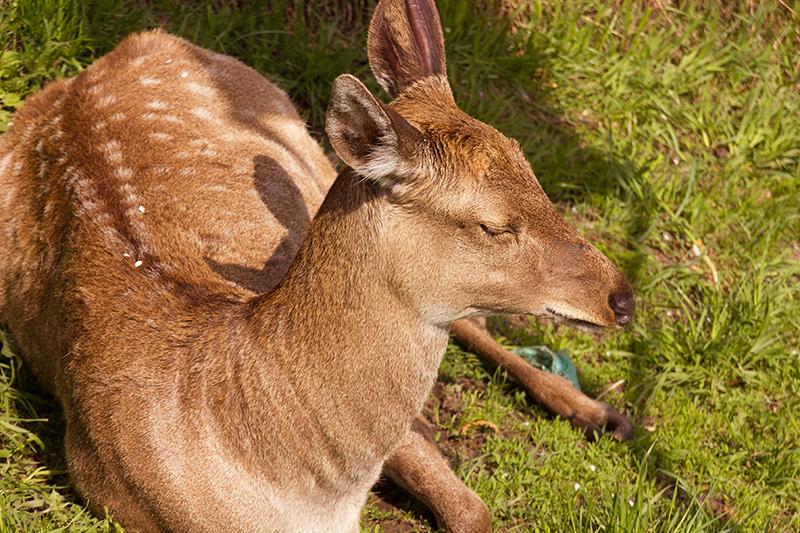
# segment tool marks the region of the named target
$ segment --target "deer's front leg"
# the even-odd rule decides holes
[[[544,372],[532,366],[521,357],[503,348],[492,339],[484,329],[471,320],[460,320],[453,324],[451,331],[457,342],[481,357],[506,370],[526,391],[539,404],[549,412],[570,421],[572,425],[582,430],[588,438],[593,439],[609,431],[616,440],[625,441],[632,439],[634,435],[633,425],[626,417],[604,402],[591,399],[577,390],[564,379],[558,376]]]
[[[438,526],[448,533],[491,533],[491,518],[488,509],[482,500],[458,479],[432,440],[432,430],[421,416],[414,421],[411,429],[401,444],[385,462],[383,470],[387,476],[427,506],[436,516]]]

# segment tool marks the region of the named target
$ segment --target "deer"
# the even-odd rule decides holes
[[[383,104],[357,78],[344,74],[334,80],[325,124],[329,141],[344,164],[338,175],[284,92],[236,59],[208,51],[159,30],[133,34],[77,76],[52,84],[26,102],[0,141],[0,224],[5,246],[0,258],[0,317],[37,381],[59,401],[66,425],[64,444],[70,479],[92,512],[110,515],[129,532],[357,532],[366,497],[382,471],[429,506],[446,532],[490,532],[492,520],[484,503],[456,477],[429,438],[420,415],[451,334],[506,369],[549,410],[593,436],[609,431],[623,441],[633,434],[629,420],[608,405],[571,390],[563,379],[541,373],[498,345],[470,319],[499,314],[528,314],[588,330],[623,327],[635,312],[635,296],[622,273],[557,213],[516,143],[457,108],[447,77],[442,28],[433,0],[379,0],[368,31],[368,58],[375,77],[393,100]]]

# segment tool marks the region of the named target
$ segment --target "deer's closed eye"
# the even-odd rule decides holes
[[[506,236],[515,234],[514,232],[510,227],[504,226],[500,226],[484,224],[480,224],[480,228],[484,234],[490,237],[495,238]]]

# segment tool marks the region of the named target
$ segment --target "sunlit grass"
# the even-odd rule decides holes
[[[800,238],[800,17],[800,3],[787,1],[650,3],[628,1],[523,2],[517,10],[457,0],[439,3],[447,44],[449,73],[457,101],[468,112],[518,139],[543,186],[567,219],[623,269],[637,294],[637,316],[624,331],[591,336],[537,322],[523,330],[498,321],[492,325],[509,342],[571,350],[583,389],[626,413],[635,423],[638,437],[628,445],[605,439],[589,444],[564,421],[548,419],[505,375],[452,348],[441,369],[444,394],[460,401],[455,411],[434,406],[429,412],[450,452],[455,471],[490,505],[498,531],[800,531],[800,345]],[[78,72],[130,31],[160,25],[205,47],[237,56],[285,88],[319,136],[324,130],[324,112],[332,81],[340,72],[353,72],[379,92],[366,71],[365,33],[372,4],[359,2],[202,2],[102,0],[98,2],[0,1],[0,132],[23,98],[50,80]],[[112,523],[87,516],[65,478],[57,412],[15,357],[0,357],[0,531],[111,531]],[[389,512],[372,500],[365,513],[364,531],[380,531],[379,521],[404,521],[416,530],[435,526],[417,503]],[[500,434],[483,427],[461,434],[467,422],[492,421]]]

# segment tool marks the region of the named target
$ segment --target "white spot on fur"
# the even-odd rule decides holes
[[[44,180],[47,174],[49,167],[46,160],[43,160],[40,162],[38,176],[40,180]]]
[[[0,160],[0,176],[5,175],[6,168],[8,167],[12,159],[13,152],[7,152]]]
[[[117,99],[114,95],[105,95],[97,99],[96,105],[99,107],[106,107],[116,103]]]
[[[190,146],[197,149],[196,157],[219,157],[219,152],[212,147],[207,139],[203,138],[199,138],[197,139],[192,139],[189,143]]]
[[[109,120],[116,122],[123,121],[127,119],[127,115],[125,113],[121,112],[116,112],[118,113],[115,113],[109,117]]]
[[[147,108],[155,110],[164,110],[169,108],[168,104],[164,102],[159,100],[155,100],[147,103],[145,105]]]
[[[89,219],[94,218],[97,213],[99,212],[98,205],[93,199],[89,198],[84,198],[77,207],[76,211],[79,217]]]
[[[105,88],[105,84],[98,83],[88,88],[87,93],[91,96],[96,96],[103,93]]]
[[[183,124],[183,120],[174,115],[158,113],[149,112],[143,114],[139,117],[141,121],[142,120],[154,121],[159,120],[176,124]]]
[[[109,213],[104,211],[105,212],[100,212],[96,213],[94,219],[97,224],[102,226],[106,226],[110,225],[111,221],[111,217]]]
[[[192,110],[192,114],[196,116],[201,119],[217,123],[221,123],[221,120],[215,116],[206,108],[199,107]]]
[[[20,144],[26,143],[34,134],[38,134],[38,129],[35,120],[33,123],[29,123],[27,128],[24,131],[22,135]]]
[[[191,82],[186,85],[190,90],[200,95],[210,98],[216,97],[216,91],[214,88],[194,82]]]
[[[120,143],[116,140],[111,140],[100,146],[100,148],[106,156],[107,160],[113,164],[117,164],[122,160],[123,156]]]
[[[120,186],[120,190],[124,196],[123,200],[130,205],[136,205],[138,202],[138,191],[131,183],[125,183]]]
[[[123,180],[130,180],[133,176],[133,172],[131,168],[127,167],[116,167],[112,172],[113,176],[118,179],[122,181]]]
[[[96,123],[91,126],[92,131],[96,132],[101,130],[107,127],[107,126],[106,122],[102,121],[97,123]]]
[[[159,166],[155,166],[151,167],[151,171],[156,174],[166,174],[170,173],[172,167],[169,165],[157,165]]]
[[[142,260],[138,260],[134,263],[134,267],[138,268],[139,267],[143,264],[143,262]]]
[[[151,138],[158,141],[168,141],[172,139],[172,135],[168,133],[164,132],[151,132],[147,135]]]
[[[95,223],[99,226],[100,234],[104,243],[110,248],[122,248],[133,251],[131,245],[126,242],[115,228],[110,225],[110,217],[108,217],[106,213],[94,218]]]
[[[162,82],[160,79],[154,78],[147,76],[142,76],[139,81],[141,85],[146,86],[153,86],[161,84]]]
[[[181,77],[182,78],[184,79],[188,77],[189,73],[187,72],[182,72]]]

